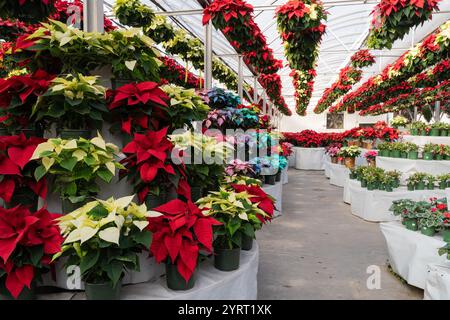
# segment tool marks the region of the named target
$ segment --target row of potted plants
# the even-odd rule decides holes
[[[396,188],[400,187],[400,179],[401,173],[398,171],[386,171],[381,168],[374,167],[370,166],[360,166],[355,168],[350,169],[350,173],[349,175],[350,179],[360,181],[362,188],[366,188],[369,190],[380,190],[388,192],[392,192]]]
[[[431,125],[424,123],[426,122],[418,121],[413,121],[410,127],[410,131],[411,135],[420,136],[448,136],[450,133],[450,125],[449,123],[437,122],[431,124]]]
[[[436,233],[441,232],[445,242],[450,242],[450,226],[448,218],[450,217],[448,210],[446,197],[442,199],[432,198],[428,201],[415,201],[408,199],[394,200],[390,209],[395,216],[400,216],[402,220],[402,224],[409,230],[414,231],[420,230],[422,234],[429,236],[434,236]]]
[[[425,144],[422,148],[415,144],[410,142],[386,142],[377,145],[379,156],[397,158],[405,158],[414,160],[419,159],[419,150],[421,149],[422,153],[422,160],[450,160],[450,146],[429,143]]]
[[[409,191],[418,190],[433,190],[436,186],[436,182],[439,189],[443,190],[449,187],[449,174],[444,174],[436,176],[429,174],[420,172],[416,172],[408,177],[407,182],[407,188]]]

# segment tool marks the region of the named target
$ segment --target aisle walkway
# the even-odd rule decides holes
[[[351,215],[349,205],[343,203],[342,198],[343,189],[330,185],[323,172],[301,171],[289,169],[289,184],[284,186],[283,216],[277,219],[257,235],[260,248],[260,258],[258,278],[258,299],[423,299],[423,292],[400,282],[387,269],[387,252],[385,242],[377,224],[366,222]],[[369,276],[366,272],[367,266],[376,265],[381,268],[381,290],[367,290],[366,281]]]

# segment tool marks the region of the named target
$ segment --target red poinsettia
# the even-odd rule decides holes
[[[7,203],[9,203],[16,189],[24,187],[29,187],[33,193],[45,199],[47,192],[47,188],[46,179],[41,179],[38,183],[34,178],[33,174],[36,164],[30,163],[30,159],[39,144],[46,141],[46,139],[33,137],[27,138],[22,132],[19,136],[4,136],[0,137],[0,175],[2,178],[0,182],[0,197]]]
[[[167,107],[168,96],[159,88],[159,84],[154,82],[143,82],[141,83],[132,83],[124,85],[113,91],[108,91],[108,100],[111,101],[108,106],[115,119],[121,121],[121,125],[122,131],[130,134],[135,131],[149,129],[149,121],[152,120],[152,126],[157,128],[158,124],[156,115],[162,118],[164,113],[163,109]]]
[[[199,89],[203,87],[204,81],[203,79],[198,77],[192,73],[173,59],[166,56],[158,58],[164,63],[160,68],[161,78],[164,80],[162,81],[171,83],[187,88],[197,88]]]
[[[354,54],[352,55],[351,60],[352,65],[356,68],[361,68],[370,66],[375,63],[375,57],[366,49],[361,49]]]
[[[260,186],[256,185],[252,185],[246,186],[248,185],[233,184],[232,186],[234,190],[238,193],[242,192],[246,192],[251,195],[250,200],[252,203],[257,203],[259,208],[269,215],[266,217],[257,214],[258,219],[263,223],[265,223],[272,220],[274,211],[275,210],[274,199],[265,192]]]
[[[148,229],[154,233],[150,250],[154,256],[157,263],[169,261],[171,263],[177,265],[177,268],[182,277],[188,282],[196,268],[198,260],[199,250],[205,250],[212,253],[213,231],[213,226],[222,224],[210,216],[204,216],[200,209],[196,205],[190,201],[186,202],[176,199],[154,209],[154,211],[162,213],[159,217],[148,219],[149,223]]]
[[[28,208],[22,206],[18,206],[10,209],[0,208],[0,279],[6,277],[5,283],[6,287],[14,298],[17,298],[25,286],[30,288],[32,281],[38,273],[45,269],[50,264],[52,256],[60,251],[63,239],[56,221],[57,215],[49,213],[45,208],[41,209],[35,213],[31,213]]]

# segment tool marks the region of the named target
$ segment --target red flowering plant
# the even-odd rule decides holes
[[[10,206],[15,205],[19,203],[31,205],[36,207],[37,203],[37,196],[45,199],[47,192],[47,184],[45,178],[36,183],[34,176],[34,172],[38,165],[36,162],[30,160],[34,152],[38,145],[46,140],[41,138],[31,137],[27,138],[22,132],[19,136],[0,136],[0,197],[4,202]]]
[[[259,129],[267,129],[265,130],[271,129],[270,118],[270,116],[266,114],[262,115],[259,115]]]
[[[195,88],[200,89],[203,87],[204,81],[203,79],[198,77],[192,73],[173,59],[165,56],[159,58],[163,63],[160,67],[160,74],[161,78],[166,80],[170,83],[187,88]]]
[[[394,41],[398,39],[403,39],[404,35],[408,33],[410,29],[419,25],[430,19],[434,10],[439,11],[438,4],[440,0],[382,0],[376,6],[372,13],[373,17],[370,31],[368,39],[368,47],[376,49],[381,49],[386,48],[391,49]]]
[[[129,135],[134,133],[151,129],[155,130],[159,129],[159,123],[158,119],[164,118],[164,115],[167,111],[167,102],[169,98],[165,92],[159,88],[158,83],[149,81],[138,83],[130,83],[108,92],[108,108],[113,121],[112,132],[123,132]]]
[[[23,295],[27,295],[25,287],[29,289],[39,280],[42,273],[48,269],[51,262],[53,254],[60,252],[63,240],[56,219],[58,215],[50,213],[44,208],[36,212],[32,212],[27,208],[23,206],[18,206],[8,209],[0,207],[0,288],[6,288],[12,297],[16,299]]]
[[[6,41],[12,41],[14,40],[19,36],[23,34],[28,33],[30,32],[30,28],[28,25],[21,21],[16,19],[4,19],[0,18],[0,39],[2,39]]]
[[[324,139],[326,138],[324,134],[318,133],[312,130],[304,130],[298,133],[288,133],[284,132],[283,135],[285,140],[291,143],[295,146],[299,147],[310,148],[320,147],[324,144]]]
[[[179,199],[175,199],[152,210],[162,214],[158,216],[148,218],[149,224],[148,229],[153,232],[152,243],[150,247],[150,251],[154,256],[157,263],[165,262],[168,265],[176,265],[179,273],[187,283],[195,272],[201,252],[212,252],[213,234],[213,227],[222,224],[210,216],[205,216],[202,212],[192,201],[184,202]]]
[[[274,58],[273,51],[267,45],[267,40],[258,26],[254,21],[253,12],[253,6],[242,0],[216,0],[204,9],[203,24],[207,23],[211,20],[216,28],[220,29],[238,52],[243,54],[245,62],[253,66],[259,73],[270,74],[275,73],[282,68],[282,62]]]
[[[32,74],[19,75],[4,79],[0,79],[0,122],[2,127],[6,128],[8,132],[13,133],[21,129],[28,128],[31,124],[30,119],[33,112],[33,108],[39,97],[46,93],[54,76],[49,74],[43,70],[39,70]],[[36,127],[43,124],[35,123]]]
[[[313,68],[309,70],[305,71],[296,70],[292,70],[290,74],[293,78],[293,85],[295,89],[295,93],[296,109],[297,114],[301,116],[306,116],[306,111],[308,106],[312,95],[314,84],[314,79],[316,76],[316,72]]]
[[[233,188],[236,193],[245,192],[252,196],[250,198],[251,203],[256,204],[258,208],[264,211],[267,214],[265,215],[256,214],[256,216],[260,221],[260,222],[264,224],[268,222],[272,221],[275,208],[275,202],[274,198],[266,193],[259,185],[255,184],[232,184],[230,188]]]
[[[338,80],[329,88],[325,89],[325,90],[321,98],[318,102],[314,110],[315,114],[320,114],[330,107],[337,99],[346,93],[351,89],[353,85],[361,80],[362,76],[362,71],[353,67],[345,67],[340,71]]]
[[[358,68],[362,68],[370,66],[374,64],[375,62],[375,57],[366,49],[361,49],[351,56],[351,63],[353,67]]]
[[[43,20],[49,16],[54,10],[54,4],[56,0],[20,0],[16,1],[0,1],[0,18],[4,18],[13,17],[17,18],[22,21],[36,23]]]
[[[141,203],[148,200],[148,196],[158,197],[163,200],[172,189],[176,189],[178,193],[190,200],[190,188],[186,181],[186,177],[183,167],[174,165],[170,158],[171,152],[174,147],[167,137],[167,127],[157,131],[148,131],[144,134],[135,133],[133,140],[124,147],[122,151],[127,157],[120,162],[125,166],[126,170],[122,170],[120,174],[121,178],[127,177],[127,180],[131,181]],[[155,207],[152,205],[146,205],[150,208]]]

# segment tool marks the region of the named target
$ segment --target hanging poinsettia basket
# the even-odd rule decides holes
[[[320,114],[330,107],[337,99],[348,92],[352,87],[356,83],[361,80],[362,75],[362,71],[353,67],[345,67],[340,71],[339,78],[331,87],[325,90],[322,97],[319,101],[314,110],[315,114]]]
[[[318,53],[318,47],[325,31],[325,25],[321,22],[327,18],[327,12],[325,11],[321,2],[314,0],[292,0],[276,9],[276,14],[278,29],[284,44],[286,57],[292,70],[293,82],[295,90],[296,106],[297,113],[300,115],[306,115],[306,109],[309,103],[311,97],[313,86],[313,82],[315,75],[314,69]]]
[[[434,10],[439,11],[438,4],[441,0],[381,0],[372,13],[373,16],[372,23],[368,39],[368,47],[375,49],[381,49],[386,48],[391,49],[394,42],[398,39],[402,39],[410,30],[410,29],[419,25],[430,19]]]
[[[366,49],[362,49],[353,54],[351,58],[351,63],[353,67],[358,68],[362,68],[370,66],[374,64],[375,62],[375,57]]]

